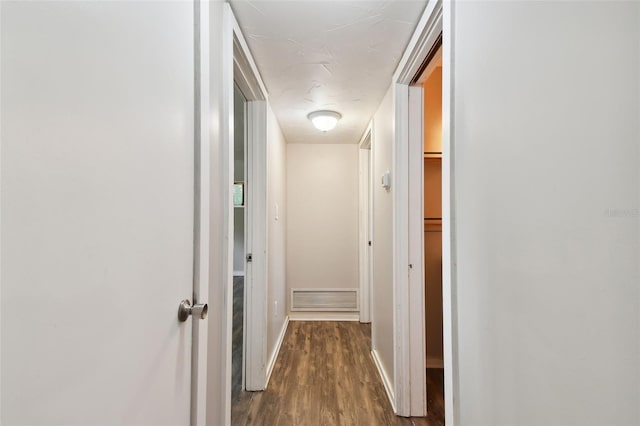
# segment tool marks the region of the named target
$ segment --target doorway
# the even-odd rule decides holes
[[[456,416],[454,402],[457,371],[453,354],[456,343],[454,290],[455,286],[454,193],[452,147],[454,138],[450,130],[452,122],[452,72],[451,4],[444,2],[429,3],[393,78],[395,93],[395,145],[393,149],[395,178],[394,219],[394,296],[396,301],[394,332],[396,337],[395,364],[396,405],[399,416],[425,416],[436,407],[433,403],[428,407],[427,374],[427,321],[427,299],[426,276],[431,275],[430,281],[441,284],[430,298],[442,300],[441,327],[434,318],[429,323],[442,331],[441,356],[429,356],[430,367],[442,360],[443,372],[439,375],[444,383],[444,412],[446,424],[454,424]],[[440,105],[435,107],[441,114],[439,128],[441,147],[425,149],[425,79],[441,60]],[[425,189],[430,185],[439,188],[442,194],[432,189],[429,195],[441,201],[440,206],[428,205],[435,211],[425,210]],[[434,178],[434,183],[425,184],[425,173]],[[425,171],[425,150],[434,154],[427,154],[427,167]],[[425,230],[434,231],[425,240]],[[425,253],[428,249],[431,253],[425,262]]]
[[[245,387],[244,382],[245,370],[244,366],[245,354],[245,303],[246,249],[246,216],[248,196],[246,173],[246,133],[245,129],[246,117],[246,99],[238,87],[234,83],[234,153],[233,157],[234,167],[233,204],[233,278],[232,351],[232,401],[236,401],[239,394]]]
[[[227,335],[224,390],[225,398],[224,412],[225,424],[231,420],[233,403],[247,396],[245,391],[264,391],[267,382],[266,359],[266,325],[264,319],[266,315],[267,205],[267,149],[266,145],[267,123],[266,91],[230,8],[227,3],[225,7],[225,26],[229,32],[229,49],[223,57],[225,72],[224,77],[226,98],[224,127],[224,155],[228,160],[223,171],[226,195],[224,201],[227,213],[220,219],[229,244],[224,271],[225,292],[224,307],[226,314],[224,328]]]
[[[442,254],[442,55],[440,46],[435,51],[420,79],[423,92],[423,147],[423,193],[424,241],[423,245],[424,259],[423,263],[425,304],[424,310],[425,332],[426,397],[427,415],[435,423],[444,422],[444,368],[443,345]]]

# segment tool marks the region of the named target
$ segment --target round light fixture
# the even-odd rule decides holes
[[[320,111],[315,111],[308,114],[308,117],[316,128],[324,132],[328,131],[336,127],[338,120],[342,117],[340,113],[334,111],[324,110],[318,110]]]

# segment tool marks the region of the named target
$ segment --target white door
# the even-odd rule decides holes
[[[194,175],[194,11],[192,2],[50,2],[1,2],[1,25],[1,425],[185,425],[189,424],[191,368],[191,321],[177,322],[178,302],[192,296]]]

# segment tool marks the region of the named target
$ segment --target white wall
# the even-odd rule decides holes
[[[640,2],[520,2],[456,2],[454,12],[455,109],[454,113],[455,205],[456,212],[459,393],[456,397],[461,425],[640,425],[639,274]]]
[[[391,86],[374,116],[372,131],[372,153],[374,157],[373,174],[373,268],[372,321],[372,348],[388,379],[388,385],[393,388],[394,378],[394,366],[393,347],[394,343],[393,328],[393,310],[394,302],[393,281],[392,196],[394,175],[391,173],[391,190],[387,191],[379,184],[381,176],[387,171],[392,171],[392,145],[394,137],[394,104],[393,91]]]
[[[358,288],[358,146],[354,144],[288,144],[287,149],[287,257],[287,288]]]
[[[267,206],[268,223],[267,238],[267,271],[268,275],[267,282],[267,356],[269,361],[273,356],[284,324],[286,313],[286,227],[287,219],[286,210],[287,206],[286,193],[286,143],[278,122],[270,106],[267,106],[267,138],[268,148],[267,159],[268,163]]]

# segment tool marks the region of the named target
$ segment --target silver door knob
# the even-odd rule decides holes
[[[196,304],[192,305],[188,299],[180,301],[178,312],[178,321],[182,322],[186,321],[191,314],[196,318],[203,319],[207,318],[208,308],[208,304]]]

